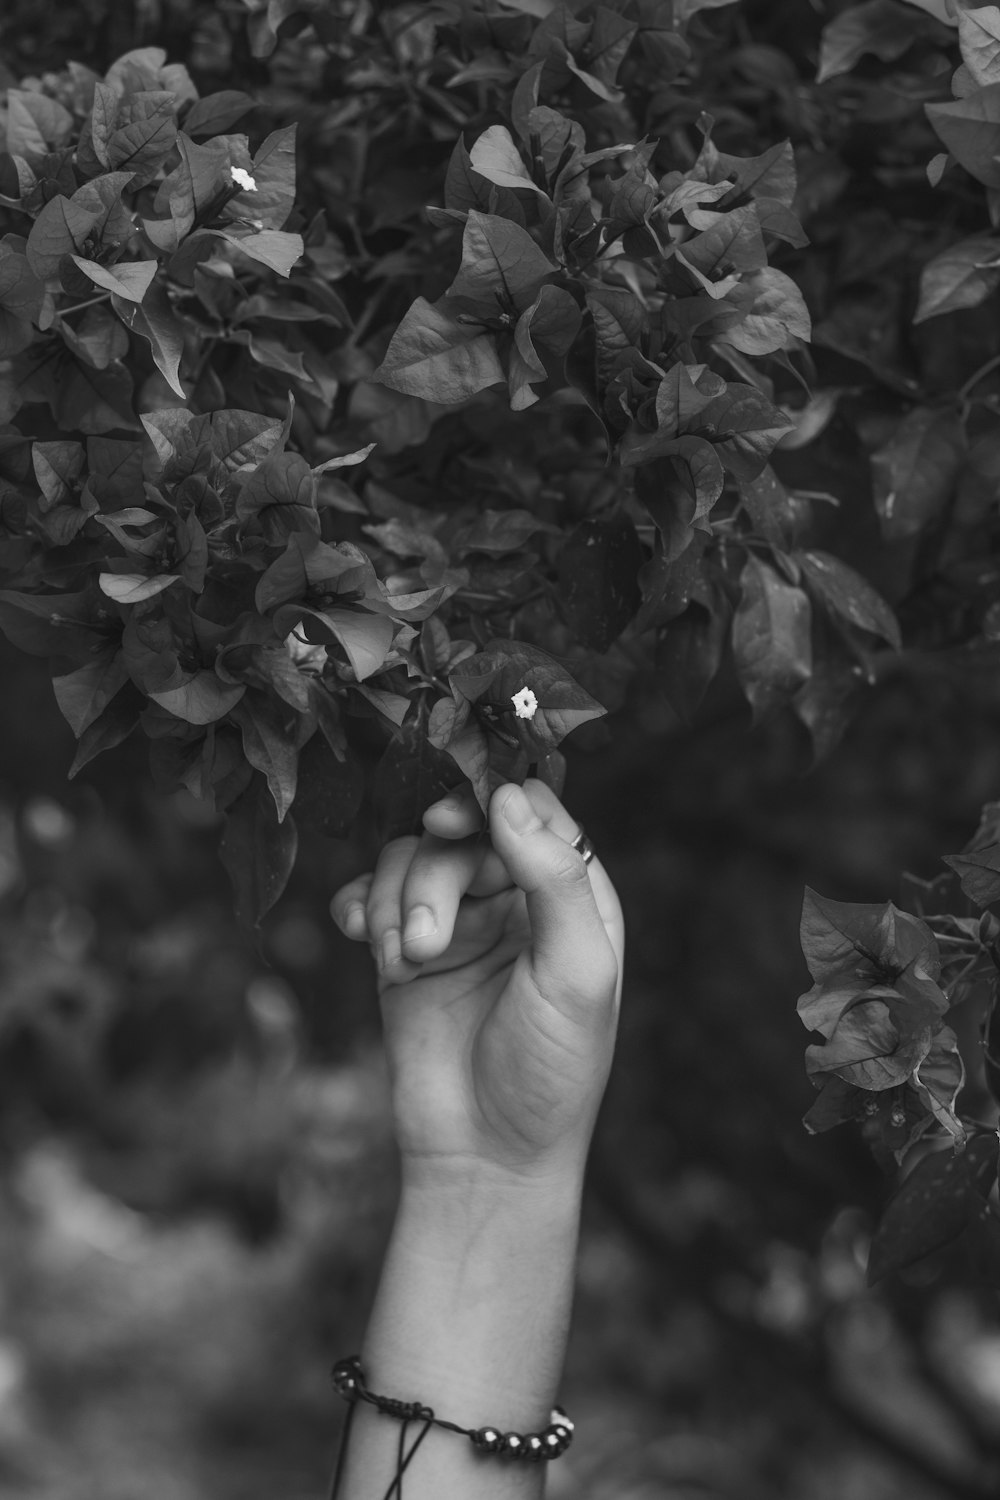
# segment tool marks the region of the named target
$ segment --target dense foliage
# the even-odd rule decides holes
[[[279,897],[295,858],[297,821],[339,836],[372,804],[384,837],[411,830],[440,791],[467,778],[480,796],[531,769],[561,785],[563,737],[597,748],[613,731],[599,716],[645,696],[665,701],[676,723],[694,720],[706,695],[736,685],[757,721],[791,711],[823,757],[866,695],[899,673],[992,673],[1000,605],[995,563],[1000,344],[994,324],[974,311],[1000,286],[996,235],[1000,109],[1000,8],[881,0],[841,8],[822,30],[791,6],[751,26],[736,5],[668,0],[559,5],[542,0],[383,6],[269,3],[236,18],[258,62],[294,55],[295,89],[274,71],[261,95],[199,90],[161,48],[130,51],[101,75],[86,66],[9,81],[0,172],[1,626],[17,645],[50,659],[58,704],[80,741],[74,772],[140,728],[161,789],[182,785],[226,813],[223,850],[245,918],[257,921]],[[1000,894],[995,814],[988,811],[950,886],[909,887],[900,910],[807,899],[802,938],[816,987],[800,1002],[819,1099],[806,1121],[815,1131],[854,1117],[890,1168],[920,1142],[951,1141],[957,1154],[926,1156],[888,1209],[870,1266],[874,1276],[971,1234],[997,1276],[996,1134],[957,1110],[965,1070],[948,1013],[992,1004],[996,918],[988,909]]]

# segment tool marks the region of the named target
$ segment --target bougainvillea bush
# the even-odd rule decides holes
[[[188,71],[152,46],[120,57],[100,76],[85,65],[9,82],[0,165],[0,624],[15,644],[49,659],[57,701],[80,742],[72,773],[134,732],[147,736],[156,784],[206,797],[224,816],[222,851],[245,920],[257,923],[279,897],[295,858],[298,825],[343,837],[370,808],[384,838],[411,831],[444,789],[470,782],[482,805],[499,782],[533,773],[561,786],[563,738],[598,749],[626,701],[655,697],[681,726],[730,682],[752,721],[792,713],[820,758],[883,679],[912,670],[988,673],[995,662],[1000,592],[994,562],[1000,338],[980,309],[999,284],[1000,8],[877,0],[803,18],[802,8],[688,0],[454,0],[390,6],[253,0],[229,18],[252,53],[255,91],[198,91]],[[808,895],[802,935],[815,986],[801,1005],[818,1099],[806,1122],[814,1131],[856,1117],[887,1167],[940,1140],[890,1204],[872,1260],[873,1275],[975,1233],[996,1262],[996,1131],[957,1113],[964,1068],[947,1016],[956,1004],[990,1005],[996,930],[994,862],[996,821],[988,812],[949,892],[909,889],[904,908],[859,908]]]

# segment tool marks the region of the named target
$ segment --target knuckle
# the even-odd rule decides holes
[[[589,874],[586,864],[581,854],[567,844],[564,850],[560,850],[553,856],[551,868],[552,879],[561,886],[570,890],[582,892],[590,890]]]

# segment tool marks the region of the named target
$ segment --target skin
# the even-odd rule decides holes
[[[587,864],[571,844],[580,827],[546,785],[531,780],[522,788],[504,785],[491,798],[487,828],[471,795],[449,798],[427,810],[423,836],[396,840],[385,847],[374,871],[338,890],[330,910],[346,936],[370,944],[378,966],[378,988],[401,1169],[400,1200],[361,1354],[370,1390],[424,1403],[465,1428],[493,1425],[524,1432],[545,1430],[557,1393],[568,1336],[584,1167],[612,1061],[620,1007],[624,928],[617,895],[598,858]],[[483,1457],[461,1436],[432,1426],[405,1474],[405,1500],[514,1500],[543,1494],[546,1467]],[[396,1474],[400,1424],[357,1404],[338,1500],[381,1500]],[[408,1428],[407,1453],[422,1429]]]

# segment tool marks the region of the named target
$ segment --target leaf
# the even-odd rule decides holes
[[[892,611],[884,599],[860,574],[832,555],[823,551],[794,551],[792,555],[801,568],[805,579],[814,593],[835,616],[839,616],[857,628],[881,637],[897,651],[902,649],[899,625]]]
[[[263,264],[287,278],[304,253],[304,242],[300,234],[265,228],[259,231],[239,232],[221,229],[208,231],[222,238],[253,260]]]
[[[108,269],[72,253],[71,259],[95,284],[130,302],[141,303],[158,269],[158,261],[148,261],[122,262]]]
[[[283,822],[295,798],[299,749],[301,744],[302,719],[294,708],[262,691],[249,690],[231,710],[232,718],[241,729],[244,754],[251,765],[264,774],[276,808],[279,823]]]
[[[24,157],[31,165],[39,166],[51,151],[64,144],[74,129],[73,116],[60,102],[43,93],[11,88],[6,91],[6,136],[5,149],[13,155]]]
[[[890,972],[897,973],[918,960],[932,979],[940,974],[940,960],[934,935],[926,923],[890,903],[881,904],[835,902],[806,887],[800,927],[800,940],[807,966],[817,984],[849,974],[863,977],[862,987]],[[829,1030],[813,1007],[819,996],[811,992],[799,1001],[798,1010],[804,1025],[829,1036]],[[869,967],[859,969],[859,960]]]
[[[558,534],[558,529],[528,511],[518,509],[502,510],[486,509],[474,521],[459,529],[451,539],[452,553],[459,556],[476,551],[492,554],[502,554],[520,549],[532,535],[541,531]]]
[[[656,663],[664,691],[671,705],[685,724],[691,723],[720,667],[730,616],[723,600],[714,600],[711,608],[697,601],[691,602],[683,612],[668,622],[656,654]]]
[[[514,330],[514,347],[510,352],[508,381],[511,393],[511,409],[520,411],[538,400],[530,385],[548,378],[548,372],[535,345],[552,356],[561,357],[568,351],[580,327],[581,316],[574,298],[566,290],[546,284],[541,287],[535,301],[519,317]]]
[[[737,674],[744,692],[753,710],[754,722],[787,703],[800,685],[808,679],[812,672],[811,611],[807,595],[799,588],[786,582],[771,566],[750,554],[740,575],[741,597],[732,624],[732,644]]]
[[[951,495],[965,453],[965,435],[959,416],[952,406],[937,408],[918,406],[907,413],[888,442],[871,455],[875,504],[884,537],[892,542],[916,535],[939,516]]]
[[[53,689],[59,709],[71,727],[77,739],[98,719],[111,701],[130,678],[121,651],[111,651],[67,674],[54,676]]]
[[[43,497],[39,507],[44,511],[54,506],[68,502],[84,469],[85,455],[83,446],[78,442],[67,440],[57,440],[50,442],[35,441],[32,445],[32,462],[36,478]]]
[[[0,626],[10,642],[20,650],[39,656],[59,656],[74,660],[89,660],[95,641],[92,600],[89,592],[40,594],[21,592],[14,590],[0,590]]]
[[[802,294],[790,277],[775,268],[768,266],[742,276],[740,291],[742,295],[749,292],[751,301],[739,321],[721,331],[716,337],[719,342],[726,343],[748,355],[759,356],[789,347],[792,340],[810,341],[811,335],[811,319]]]
[[[288,606],[315,626],[309,637],[327,641],[333,640],[343,647],[357,680],[361,682],[381,669],[390,650],[395,628],[390,616],[342,608],[318,610],[299,606]]]
[[[279,823],[275,808],[262,777],[255,775],[247,789],[227,810],[220,848],[220,856],[233,884],[237,919],[243,926],[256,928],[284,891],[295,862],[298,844],[297,829],[291,816]]]
[[[59,328],[62,338],[81,362],[103,372],[129,353],[129,343],[127,335],[119,320],[113,316],[104,304],[86,308],[81,319],[71,327],[64,318]],[[124,304],[134,308],[136,304]]]
[[[242,212],[263,224],[265,230],[281,231],[295,204],[296,180],[296,145],[297,125],[294,123],[274,131],[265,138],[254,157],[251,172],[256,185],[256,192],[246,192],[235,200],[236,206],[245,205]]]
[[[891,0],[868,0],[862,4],[847,9],[824,27],[822,32],[817,84],[849,71],[865,54],[870,53],[887,62],[899,59],[922,34],[922,23]]]
[[[726,279],[732,273],[758,270],[766,266],[767,258],[756,204],[752,203],[709,216],[715,220],[711,227],[684,241],[680,247],[684,264],[697,270],[711,283]]]
[[[183,129],[189,137],[214,136],[226,131],[256,106],[256,101],[244,92],[236,90],[223,90],[196,101],[185,115]]]
[[[978,306],[995,291],[1000,282],[1000,239],[980,234],[958,242],[936,256],[924,266],[921,275],[919,304],[914,319],[915,324],[951,311]]]
[[[818,1097],[803,1119],[803,1125],[810,1134],[822,1133],[856,1118],[865,1099],[865,1092],[835,1075],[825,1081]]]
[[[141,421],[151,439],[162,462],[178,460],[208,444],[215,458],[228,474],[249,464],[258,464],[277,446],[282,433],[282,423],[271,416],[228,408],[197,416],[183,408],[168,408],[142,413]]]
[[[140,712],[145,706],[145,698],[130,684],[113,697],[103,711],[82,733],[78,740],[75,756],[67,773],[68,779],[72,779],[102,751],[113,748],[122,743],[138,724]]]
[[[299,669],[286,644],[272,645],[250,644],[241,641],[222,648],[216,658],[215,669],[220,678],[227,682],[243,682],[250,686],[272,691],[288,706],[300,713],[308,713],[312,699],[313,678]]]
[[[708,515],[721,495],[725,478],[720,460],[714,448],[704,438],[680,437],[658,445],[664,456],[642,463],[635,473],[636,496],[646,508],[658,527],[665,557],[671,563],[689,547],[695,521]]]
[[[796,510],[785,488],[769,464],[755,479],[740,480],[738,486],[740,497],[755,530],[773,546],[782,551],[795,536]]]
[[[299,757],[297,787],[293,810],[298,822],[302,827],[332,838],[348,837],[364,797],[365,777],[360,761],[348,750],[339,759],[320,735],[316,735],[303,749]]]
[[[125,301],[112,294],[111,306],[126,328],[144,338],[150,345],[154,362],[172,389],[184,400],[186,394],[179,380],[179,367],[184,348],[184,330],[174,312],[164,287],[157,281],[150,285],[140,305],[135,301]]]
[[[135,604],[155,596],[170,586],[173,582],[178,581],[179,575],[167,574],[149,576],[138,574],[101,572],[98,576],[98,583],[103,593],[120,604]]]
[[[892,1271],[902,1270],[957,1240],[980,1209],[996,1181],[998,1145],[995,1132],[986,1132],[971,1139],[964,1151],[940,1150],[930,1153],[911,1171],[885,1209],[870,1247],[867,1274],[868,1285],[874,1285]]]
[[[730,178],[735,184],[734,192],[749,195],[759,203],[774,203],[790,208],[794,202],[797,184],[794,148],[790,140],[775,144],[758,156],[740,157],[719,151],[707,140],[698,161],[707,160],[711,165],[710,178],[713,184]]]
[[[28,236],[25,253],[31,269],[44,282],[57,279],[61,257],[78,251],[100,217],[99,213],[61,196],[50,198],[35,220]]]
[[[298,453],[274,451],[265,456],[258,466],[245,477],[237,497],[234,513],[238,520],[246,521],[273,507],[289,507],[314,512],[316,500],[316,480],[305,459]]]
[[[212,671],[198,671],[186,682],[176,687],[148,693],[151,699],[176,717],[192,724],[207,725],[221,719],[240,702],[247,690],[245,685],[227,685]]]
[[[976,85],[985,86],[1000,82],[1000,9],[995,4],[972,10],[959,9],[957,16],[959,43],[963,61]]]
[[[589,695],[560,663],[544,651],[525,642],[494,639],[482,651],[461,661],[450,675],[451,687],[473,702],[482,705],[507,734],[515,736],[533,761],[557,748],[564,737],[583,724],[606,713],[604,707]],[[537,708],[532,719],[517,718],[512,699],[527,686],[537,699]]]
[[[364,461],[378,444],[372,442],[355,451],[330,458],[312,468],[312,472],[317,475],[349,466],[354,466]]]
[[[880,1092],[903,1085],[930,1050],[936,1016],[922,1007],[911,1015],[904,1000],[890,987],[882,986],[851,997],[843,1009],[828,1039],[822,1044],[812,1044],[806,1050],[806,1067],[809,1074],[821,1077],[832,1074],[867,1091]]]
[[[965,1143],[966,1132],[955,1111],[957,1097],[966,1082],[965,1067],[954,1032],[943,1026],[934,1039],[930,1051],[913,1072],[912,1084],[918,1096],[938,1124],[948,1132],[956,1143]]]
[[[474,144],[468,157],[473,169],[488,180],[500,186],[512,189],[526,189],[547,198],[544,191],[533,182],[509,131],[503,125],[493,125],[483,132]]]
[[[141,445],[133,440],[96,436],[87,439],[87,466],[89,470],[89,486],[105,511],[117,511],[124,505],[129,504],[142,494],[143,470]]]
[[[427,736],[430,743],[439,749],[447,749],[452,740],[465,726],[469,719],[470,705],[468,700],[460,696],[438,699],[431,710],[427,725]]]
[[[994,83],[952,103],[924,105],[925,113],[935,131],[952,156],[975,178],[989,188],[1000,188],[1000,83]]]
[[[105,164],[112,170],[126,169],[135,174],[134,188],[138,188],[153,180],[160,166],[175,144],[177,133],[175,114],[176,101],[171,91],[149,90],[129,96],[118,102],[118,122],[107,136]],[[97,91],[95,87],[95,111],[97,107]],[[98,135],[95,130],[95,148]]]
[[[783,411],[771,403],[755,388],[738,383],[729,383],[725,393],[714,398],[698,415],[692,425],[694,431],[708,439],[727,470],[739,479],[754,479],[761,473],[778,439],[793,426]]]
[[[1000,844],[994,843],[981,848],[967,851],[955,856],[944,857],[944,862],[959,876],[963,892],[980,907],[988,907],[1000,899]]]
[[[363,684],[359,684],[357,692],[368,702],[387,720],[397,728],[403,727],[408,716],[411,705],[410,699],[403,695]]]
[[[493,336],[473,326],[456,323],[442,310],[421,297],[414,302],[395,331],[383,360],[370,378],[394,390],[441,404],[456,404],[505,379]]]
[[[584,521],[574,528],[560,552],[557,562],[560,598],[570,627],[580,643],[597,652],[605,652],[635,615],[642,600],[636,575],[644,560],[644,554],[632,522],[622,515],[617,519]]]
[[[533,301],[542,282],[557,270],[526,230],[504,218],[470,209],[463,236],[462,265],[449,290],[448,296],[465,299],[495,316],[498,310],[497,295],[506,299],[513,308],[522,311]]]
[[[403,724],[398,735],[391,740],[375,769],[372,793],[380,843],[384,844],[394,839],[423,832],[422,817],[428,807],[462,783],[462,773],[453,759],[430,743],[417,724]]]
[[[133,173],[126,171],[108,173],[83,184],[72,196],[72,202],[98,215],[91,233],[106,247],[114,250],[131,238],[134,226],[133,215],[122,200],[122,194],[133,182]]]
[[[30,266],[26,255],[15,249],[8,239],[0,239],[0,308],[18,319],[39,320],[45,301],[45,288]]]

